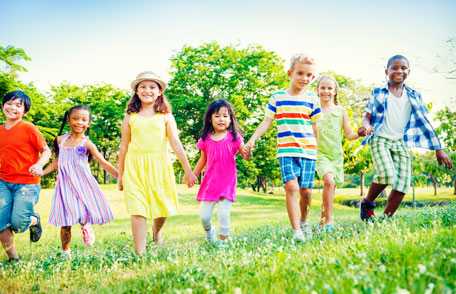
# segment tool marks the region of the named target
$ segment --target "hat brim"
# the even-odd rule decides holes
[[[137,85],[143,81],[153,81],[159,84],[163,92],[166,90],[167,86],[166,82],[163,81],[163,80],[152,78],[140,78],[142,79],[137,79],[132,82],[131,85],[131,89],[134,91],[136,91],[136,87],[139,86]]]

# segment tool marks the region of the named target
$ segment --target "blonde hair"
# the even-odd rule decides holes
[[[337,80],[332,77],[328,76],[322,76],[318,79],[317,86],[317,91],[318,91],[320,84],[324,80],[333,82],[335,85],[335,89],[334,104],[337,105],[338,105],[337,95],[339,88],[339,86]]]
[[[290,69],[293,69],[296,64],[299,63],[313,65],[315,65],[315,59],[307,55],[300,53],[297,54],[293,55],[290,61]]]

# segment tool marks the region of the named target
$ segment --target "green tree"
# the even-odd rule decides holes
[[[223,47],[215,42],[210,42],[197,47],[185,46],[175,55],[171,59],[172,70],[170,83],[166,93],[171,101],[182,141],[188,146],[193,146],[199,137],[203,124],[203,117],[208,104],[217,99],[222,98],[226,99],[232,103],[236,111],[237,118],[247,138],[251,135],[254,129],[262,118],[265,106],[271,93],[277,89],[285,87],[287,78],[282,59],[273,52],[268,51],[259,46],[250,46],[246,48],[239,48],[235,46],[229,46]],[[275,156],[272,156],[271,148],[275,147],[275,138],[270,135],[265,135],[254,154],[254,160],[250,163],[241,163],[239,167],[240,183],[255,185],[259,182],[265,183],[264,179],[257,180],[259,176],[271,179],[273,174],[270,162],[275,162]],[[261,151],[261,157],[257,156]]]
[[[7,73],[11,74],[15,76],[17,72],[23,71],[21,72],[27,71],[25,67],[20,64],[21,62],[26,61],[30,61],[31,59],[25,52],[22,48],[17,48],[13,46],[0,46],[0,70]]]
[[[452,160],[456,165],[456,161],[454,160],[456,152],[456,111],[452,111],[449,107],[445,107],[445,108],[437,112],[436,117],[440,124],[436,129],[436,131],[439,136],[444,142]],[[454,189],[453,194],[456,195],[456,167],[453,167],[453,169],[447,171],[450,176],[452,180]],[[453,99],[453,103],[456,102],[456,99]]]

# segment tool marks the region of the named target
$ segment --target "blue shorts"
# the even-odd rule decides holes
[[[8,228],[15,232],[23,232],[27,230],[31,222],[31,216],[35,215],[34,210],[34,205],[38,202],[40,190],[40,184],[18,184],[7,182],[0,180],[0,232]]]
[[[315,175],[315,160],[305,158],[297,157],[279,157],[280,168],[281,170],[282,182],[285,184],[291,180],[297,179],[300,188],[313,188],[313,184]]]

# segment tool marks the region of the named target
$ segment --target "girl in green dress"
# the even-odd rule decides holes
[[[347,113],[343,107],[338,104],[337,98],[338,84],[336,80],[328,76],[322,76],[317,85],[317,93],[320,99],[321,109],[321,117],[317,120],[318,136],[318,152],[316,166],[316,170],[320,178],[323,179],[324,185],[322,199],[321,224],[323,231],[330,232],[334,230],[333,221],[333,200],[335,193],[336,184],[342,184],[344,180],[343,162],[342,131],[347,139],[352,140],[358,139],[358,134],[353,131],[350,125]]]

